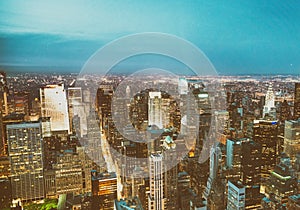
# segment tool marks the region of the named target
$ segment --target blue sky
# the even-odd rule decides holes
[[[183,38],[193,43],[203,51],[214,65],[217,71],[222,74],[299,74],[300,70],[300,2],[296,0],[286,1],[276,0],[222,1],[208,0],[188,1],[97,1],[61,1],[57,0],[47,1],[30,0],[26,1],[16,0],[2,0],[0,4],[0,68],[9,72],[18,71],[59,71],[79,72],[86,60],[97,50],[105,44],[117,38],[134,33],[147,32],[158,32],[169,33]],[[126,70],[138,66],[148,68],[154,63],[164,66],[171,66],[178,69],[185,68],[181,64],[165,59],[148,56],[140,56],[139,59],[129,59],[121,68]]]

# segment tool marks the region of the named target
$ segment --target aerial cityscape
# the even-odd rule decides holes
[[[75,74],[22,74],[7,76],[5,72],[1,72],[1,198],[1,208],[22,206],[26,209],[38,209],[38,205],[43,205],[65,209],[122,209],[126,206],[130,209],[299,209],[300,143],[300,85],[298,76],[254,77],[249,76],[189,77],[177,79],[177,87],[182,103],[188,103],[187,97],[192,93],[196,105],[180,104],[166,92],[147,88],[130,99],[131,91],[128,85],[125,91],[125,95],[114,102],[113,106],[119,106],[121,113],[113,119],[112,106],[113,96],[116,89],[126,76],[108,76],[104,78],[93,78],[98,84],[95,101],[85,86],[74,85],[77,78]],[[210,134],[215,139],[207,160],[199,162],[200,150],[205,150],[203,140]],[[224,92],[211,96],[204,85],[217,81],[222,84]],[[156,140],[147,142],[137,141],[140,136],[134,133],[135,129],[152,136]],[[124,131],[119,131],[113,120],[125,120],[128,115],[131,125],[123,127]],[[216,97],[226,97],[226,107],[211,106],[209,101],[218,101]],[[189,122],[193,110],[199,115],[198,127]],[[214,122],[222,127],[208,134]],[[191,134],[195,128],[199,133],[194,140]],[[191,107],[182,111],[179,106]],[[154,81],[165,79],[161,77]],[[151,81],[146,78],[145,83]]]
[[[300,210],[300,49],[299,44],[300,24],[300,1],[269,1],[192,1],[95,1],[60,1],[12,0],[0,1],[0,210],[65,210],[247,210]]]

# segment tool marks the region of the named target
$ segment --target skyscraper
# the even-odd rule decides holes
[[[240,138],[242,139],[227,140],[227,145],[226,164],[229,170],[228,171],[227,178],[232,181],[238,181],[245,186],[246,195],[245,204],[246,209],[256,209],[260,206],[261,200],[260,194],[261,174],[261,147],[259,143],[257,143],[250,139],[244,138]]]
[[[265,103],[263,111],[263,116],[264,118],[267,114],[270,115],[274,115],[274,112],[276,115],[275,104],[275,96],[273,90],[271,86],[270,85],[267,91],[265,99]]]
[[[295,83],[294,98],[294,119],[296,119],[300,118],[300,83]]]
[[[284,123],[285,120],[289,120],[292,119],[291,108],[291,107],[287,101],[288,100],[284,100],[280,105],[280,107],[278,111],[278,118],[280,122]]]
[[[271,171],[270,180],[269,178],[268,183],[266,187],[266,193],[268,198],[273,204],[273,206],[276,206],[276,209],[283,209],[286,205],[288,201],[288,196],[294,195],[294,194],[298,192],[297,189],[297,179],[293,174],[292,166],[289,158],[284,152],[281,156],[279,164],[276,165],[275,169]]]
[[[71,150],[65,150],[64,153],[60,154],[57,158],[57,163],[53,164],[53,168],[55,172],[55,176],[56,194],[66,194],[68,193],[79,194],[84,191],[83,190],[83,176],[82,178],[83,173],[82,168],[81,161],[85,161],[80,159],[77,153],[75,153]]]
[[[93,109],[92,109],[87,117],[87,140],[88,144],[85,149],[86,150],[86,154],[93,160],[96,165],[99,172],[103,172],[105,167],[105,161],[103,157],[101,145],[101,136],[100,129],[99,125],[100,125],[98,117]]]
[[[165,203],[164,186],[164,182],[163,171],[164,173],[163,166],[163,155],[161,154],[152,154],[149,158],[150,187],[150,191],[148,199],[148,204],[149,210],[157,209],[158,210],[164,210],[165,208]]]
[[[243,142],[250,141],[246,138],[243,138],[239,139],[235,139],[229,140],[228,138],[226,145],[226,165],[230,172],[228,176],[232,181],[236,181],[240,180],[242,175],[241,173],[242,163],[241,165],[242,157],[242,146]]]
[[[284,143],[284,152],[291,158],[291,162],[294,163],[296,159],[296,154],[300,152],[300,119],[296,120],[293,120],[285,121]]]
[[[268,178],[270,174],[269,175],[269,171],[274,169],[276,163],[276,159],[278,155],[279,142],[278,141],[278,121],[264,120],[256,120],[254,121],[253,132],[253,141],[259,144],[260,144],[261,162],[261,175],[262,179]]]
[[[11,168],[11,173],[12,193],[13,199],[20,199],[23,201],[38,200],[44,198],[43,167],[42,154],[42,149],[41,122],[35,122],[33,123],[28,123],[10,124],[6,126],[7,133],[8,147],[8,152],[10,160]]]
[[[155,125],[162,130],[163,126],[162,100],[161,92],[149,92],[148,107],[148,125]]]
[[[179,94],[187,94],[188,92],[188,83],[186,79],[184,78],[179,78],[178,83],[178,90]]]
[[[260,145],[252,140],[248,140],[250,141],[243,142],[241,151],[242,153],[242,157],[241,161],[242,169],[241,167],[242,174],[241,181],[242,183],[245,187],[246,192],[245,205],[246,209],[255,209],[260,208],[262,195],[260,194],[261,174],[261,160]]]
[[[8,113],[7,96],[8,91],[7,86],[6,73],[2,71],[0,71],[0,100],[1,110],[3,115],[7,115]]]
[[[68,90],[68,98],[67,96],[68,101],[69,119],[70,126],[70,130],[73,130],[73,117],[76,115],[74,110],[75,108],[76,107],[81,105],[82,103],[82,91],[81,87],[69,87]]]
[[[42,117],[50,117],[51,126],[51,130],[52,132],[59,131],[68,131],[70,134],[70,125],[69,121],[68,104],[66,94],[63,83],[58,85],[47,85],[47,86],[40,89],[40,93],[41,107]]]

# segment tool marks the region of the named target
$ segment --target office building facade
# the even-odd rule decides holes
[[[11,169],[12,199],[20,199],[26,202],[26,201],[39,200],[44,198],[43,168],[43,163],[41,127],[41,122],[36,122],[34,123],[28,123],[10,124],[6,126],[7,133],[8,147],[8,152],[10,161]]]

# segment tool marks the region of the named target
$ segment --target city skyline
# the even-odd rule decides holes
[[[300,126],[299,109],[300,84],[295,76],[277,76],[273,78],[194,76],[171,79],[166,75],[143,75],[145,83],[138,84],[136,79],[120,75],[114,75],[103,77],[88,77],[79,79],[73,74],[50,75],[44,74],[25,74],[9,77],[1,71],[0,91],[0,103],[2,112],[0,116],[0,190],[0,209],[64,209],[71,208],[120,210],[124,207],[139,210],[155,209],[160,210],[254,209],[291,210],[299,208],[300,204],[299,186],[300,168]],[[217,81],[225,88],[213,92],[209,87]],[[136,84],[122,88],[125,79]],[[163,90],[167,87],[173,91],[171,96]],[[141,88],[139,93],[134,93],[134,88]],[[162,85],[154,86],[159,81]]]

